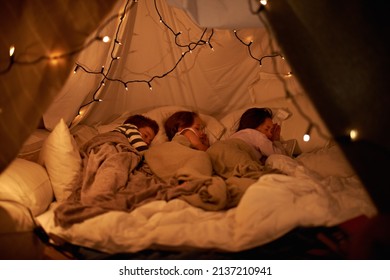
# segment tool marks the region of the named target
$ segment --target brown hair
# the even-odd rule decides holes
[[[191,127],[193,124],[195,119],[198,115],[198,114],[192,111],[178,111],[173,114],[165,121],[164,125],[165,131],[169,141],[171,141],[180,128],[182,128]]]
[[[139,128],[145,127],[149,127],[153,130],[155,134],[157,134],[159,130],[159,126],[158,126],[157,122],[147,117],[142,115],[137,114],[129,117],[124,121],[124,124],[132,124],[138,127]]]
[[[272,110],[269,108],[250,108],[243,113],[240,119],[239,124],[237,131],[244,129],[249,128],[255,129],[256,128],[260,125],[268,118],[272,118]]]

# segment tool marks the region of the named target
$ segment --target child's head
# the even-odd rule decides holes
[[[185,128],[190,128],[192,127],[198,130],[201,130],[203,126],[200,118],[196,112],[190,111],[178,111],[173,114],[165,121],[164,126],[167,136],[169,141],[171,141],[174,136],[179,132]]]
[[[268,108],[250,108],[243,113],[240,119],[239,124],[237,131],[248,128],[255,129],[265,134],[268,138],[272,137],[273,126],[272,117],[272,110]]]
[[[137,126],[143,140],[149,145],[157,134],[159,130],[159,126],[158,126],[157,122],[147,117],[142,115],[137,114],[129,117],[125,120],[124,124],[132,124],[136,126]]]

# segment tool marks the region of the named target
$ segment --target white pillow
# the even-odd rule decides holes
[[[76,181],[81,168],[81,159],[77,145],[75,140],[70,133],[65,121],[62,118],[44,142],[40,155],[39,163],[45,166],[49,175],[56,200],[60,202],[64,200],[69,196]]]
[[[36,216],[42,213],[46,210],[53,199],[53,192],[48,174],[44,168],[38,164],[34,162],[19,158],[16,158],[0,175],[0,201],[14,201],[23,205],[30,209],[33,215]]]

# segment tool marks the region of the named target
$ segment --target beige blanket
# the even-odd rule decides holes
[[[173,140],[150,148],[145,154],[145,159],[153,173],[166,182],[172,183],[172,179],[177,184],[184,182],[190,184],[197,183],[197,188],[196,195],[189,195],[182,198],[191,204],[207,210],[219,210],[226,209],[237,206],[242,196],[248,187],[257,181],[260,176],[270,172],[266,171],[254,154],[251,147],[241,140],[237,139],[216,142],[205,152],[190,148],[190,143],[183,135],[175,136]]]
[[[252,147],[242,140],[234,138],[215,142],[207,151],[212,163],[213,169],[218,176],[224,178],[227,188],[228,198],[226,208],[236,207],[242,196],[250,185],[254,183],[263,175],[273,173],[279,174],[283,172],[276,169],[268,169],[264,167],[256,157]]]
[[[81,147],[80,152],[82,159],[82,167],[77,184],[73,186],[73,191],[67,201],[63,202],[56,208],[55,213],[56,223],[64,227],[77,223],[105,212],[109,210],[124,210],[128,211],[148,201],[155,199],[160,198],[159,191],[164,189],[165,185],[141,164],[142,157],[138,153],[128,142],[125,136],[117,132],[110,132],[98,135],[88,141]]]
[[[55,209],[55,222],[62,227],[67,227],[111,210],[130,211],[147,202],[154,200],[170,200],[176,198],[182,199],[194,206],[211,211],[222,210],[237,206],[244,192],[252,184],[265,172],[262,165],[252,156],[249,148],[242,140],[221,141],[211,146],[207,152],[192,149],[187,139],[183,136],[174,137],[173,141],[150,147],[145,153],[145,162],[142,157],[134,148],[130,146],[125,136],[117,132],[109,132],[96,136],[84,144],[80,151],[82,159],[82,169],[79,175],[78,183],[74,186],[70,197]]]
[[[225,182],[219,177],[211,177],[212,168],[211,163],[206,153],[197,151],[173,142],[168,142],[168,147],[172,143],[172,149],[154,148],[148,154],[154,168],[154,162],[158,164],[158,170],[156,174],[128,142],[125,136],[117,132],[109,132],[96,136],[84,144],[80,151],[82,159],[82,169],[80,173],[78,182],[73,188],[72,194],[65,202],[61,202],[55,210],[55,222],[62,227],[67,227],[111,210],[130,211],[147,202],[154,200],[170,200],[176,198],[180,198],[197,207],[207,210],[219,210],[225,208],[226,202]],[[176,176],[171,176],[168,170],[176,170]],[[176,150],[177,156],[173,156]]]
[[[180,198],[197,207],[207,210],[221,210],[226,208],[227,200],[227,196],[226,185],[223,179],[217,176],[212,176],[213,173],[212,164],[208,155],[206,152],[190,148],[190,143],[185,136],[179,135],[174,137],[172,141],[163,143],[149,148],[145,153],[145,160],[151,171],[165,182],[171,185],[180,185],[188,190],[187,194],[182,193]],[[167,193],[176,193],[177,189],[169,189]]]

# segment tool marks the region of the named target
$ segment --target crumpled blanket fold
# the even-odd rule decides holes
[[[82,161],[82,167],[77,184],[74,185],[72,193],[66,201],[60,203],[55,210],[55,223],[63,227],[67,227],[111,210],[124,211],[131,211],[143,204],[155,200],[168,200],[179,198],[196,207],[212,211],[224,209],[227,204],[227,196],[226,185],[223,179],[210,177],[212,170],[211,163],[204,165],[204,161],[198,161],[190,151],[189,155],[184,153],[186,165],[181,162],[177,165],[170,166],[175,170],[180,172],[168,180],[163,180],[157,176],[147,162],[143,161],[141,156],[128,142],[125,136],[117,132],[108,132],[96,136],[84,144],[80,150]],[[168,162],[174,157],[170,152],[160,157],[162,170],[166,169]],[[209,161],[208,157],[205,152],[201,159]],[[200,167],[202,171],[193,172],[195,167]],[[154,150],[159,153],[160,149]]]

